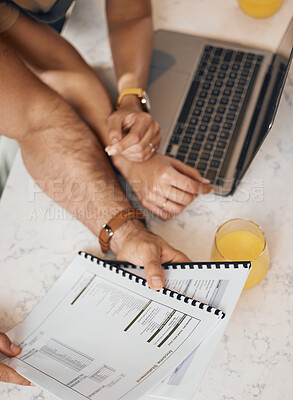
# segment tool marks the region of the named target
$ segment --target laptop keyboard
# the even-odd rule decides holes
[[[233,150],[243,115],[243,111],[248,102],[253,86],[263,59],[263,55],[210,46],[205,46],[201,59],[178,119],[169,141],[166,154],[184,162],[188,165],[198,169],[203,176],[217,185],[222,185],[230,159],[229,155]]]

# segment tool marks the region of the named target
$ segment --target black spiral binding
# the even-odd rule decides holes
[[[162,268],[166,270],[173,269],[188,269],[192,270],[197,269],[219,269],[223,268],[227,269],[232,268],[236,268],[243,267],[248,269],[252,268],[250,262],[239,262],[235,263],[227,262],[206,262],[198,264],[196,263],[191,263],[185,262],[187,263],[168,263],[162,264]],[[144,267],[136,266],[132,264],[128,263],[119,263],[125,268],[140,269],[144,269]]]
[[[128,263],[121,263],[120,261],[118,266],[116,261],[108,260],[103,260],[88,253],[81,251],[80,250],[79,255],[94,262],[103,267],[122,275],[135,282],[147,287],[147,280],[143,278],[121,268],[121,265],[133,269],[142,268],[144,267],[136,267],[135,265]],[[225,313],[221,310],[199,301],[191,298],[179,293],[163,287],[162,289],[158,291],[165,295],[167,295],[178,300],[199,308],[208,312],[213,313],[218,316],[222,319],[225,317]],[[177,264],[164,264],[162,265],[164,269],[175,269],[185,267],[189,267],[189,269],[193,269],[197,266],[198,268],[200,264],[193,264],[187,263]],[[202,265],[202,267],[211,268],[218,265],[214,263],[208,263]],[[236,267],[236,264],[226,263],[221,263],[221,265],[225,265],[225,268]],[[246,267],[244,262],[242,266],[249,268],[249,263]]]

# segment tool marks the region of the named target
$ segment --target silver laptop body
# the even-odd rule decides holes
[[[266,128],[263,123],[271,95],[267,90],[270,86],[268,75],[272,76],[272,66],[276,55],[269,51],[228,42],[215,40],[174,32],[161,30],[156,32],[148,90],[152,106],[151,113],[161,126],[162,139],[159,151],[179,159],[189,165],[199,169],[203,176],[211,179],[216,194],[227,195],[233,192],[243,175],[243,168],[248,166],[256,151],[256,145],[261,145],[260,135],[265,136],[272,124],[272,119]],[[293,33],[293,24],[292,20],[285,36],[287,46],[292,54]],[[236,92],[238,86],[243,91],[242,98]],[[229,76],[234,76],[239,81],[233,83]],[[273,101],[276,109],[280,96]],[[282,80],[285,81],[289,65]],[[275,111],[270,110],[271,114],[275,115]],[[214,157],[213,150],[219,158]],[[235,118],[231,122],[226,119]],[[203,109],[202,115],[197,115]],[[225,128],[230,126],[230,132]],[[212,93],[219,94],[213,97]]]

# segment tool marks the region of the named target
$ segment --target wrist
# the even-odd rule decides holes
[[[118,254],[121,250],[126,242],[130,241],[132,237],[137,237],[142,231],[146,231],[146,229],[144,225],[141,221],[137,219],[132,219],[134,220],[129,220],[127,221],[116,230],[110,242],[110,249],[116,254]]]
[[[140,99],[134,94],[128,94],[122,98],[119,108],[119,109],[124,108],[130,108],[134,110],[135,111],[139,112],[143,111]]]
[[[131,170],[133,169],[134,165],[135,164],[131,161],[130,161],[122,155],[111,156],[111,160],[114,166],[121,174],[125,179],[129,179],[130,178]]]

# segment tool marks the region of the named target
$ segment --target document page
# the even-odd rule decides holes
[[[117,399],[136,400],[156,386],[167,376],[194,350],[219,323],[223,323],[224,314],[220,310],[212,309],[186,299],[163,289],[157,293],[146,286],[143,280],[91,256],[82,254],[75,259],[57,282],[24,322],[8,333],[11,339],[22,346],[23,350],[19,357],[3,360],[9,365],[37,385],[45,389],[62,400],[79,400],[84,399],[101,400],[113,400]]]
[[[188,400],[192,398],[195,392],[225,330],[242,291],[250,271],[250,264],[246,263],[229,265],[218,264],[216,268],[206,268],[203,273],[202,270],[193,273],[189,270],[185,269],[169,269],[165,271],[166,281],[166,287],[202,301],[214,307],[219,308],[224,311],[226,315],[223,323],[216,328],[209,336],[207,340],[203,342],[190,354],[186,360],[182,363],[157,387],[149,395],[163,398]]]

